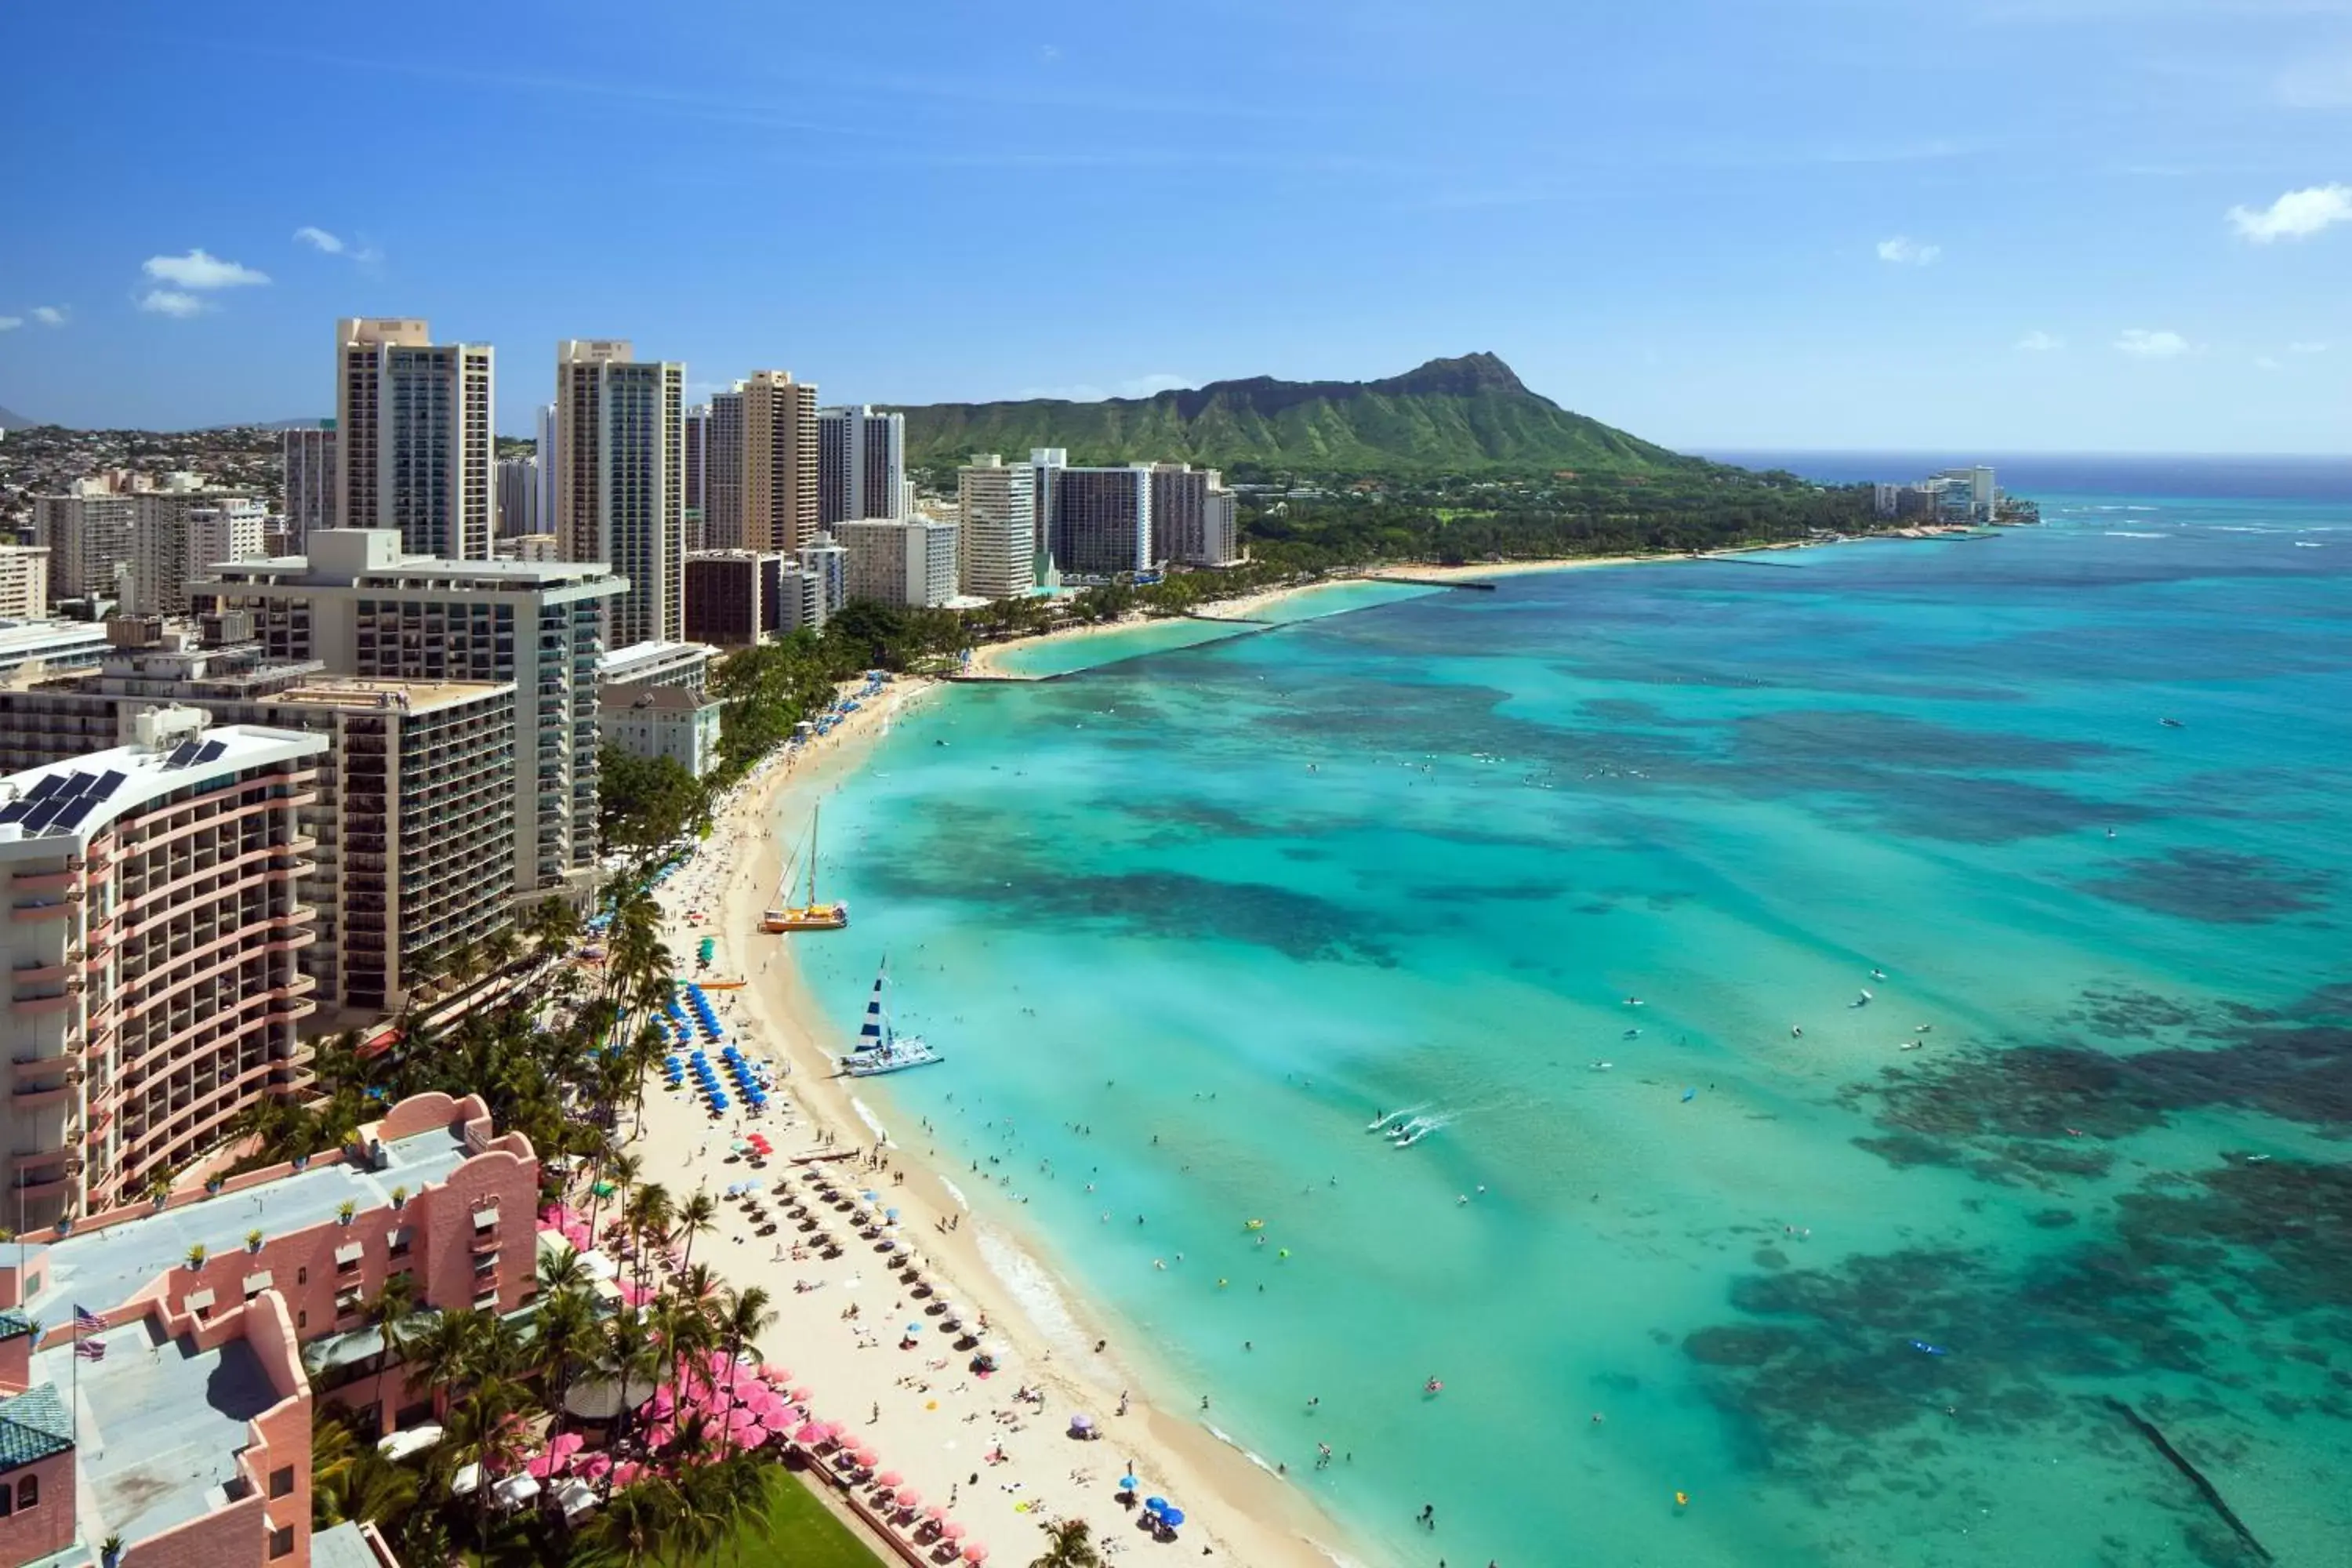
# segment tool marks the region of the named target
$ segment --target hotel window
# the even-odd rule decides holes
[[[39,1499],[37,1476],[27,1475],[18,1481],[16,1495],[16,1509],[20,1511],[37,1507]]]
[[[291,1524],[270,1531],[268,1538],[268,1557],[274,1560],[289,1555],[293,1552],[295,1530]]]

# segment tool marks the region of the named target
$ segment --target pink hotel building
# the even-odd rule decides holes
[[[328,742],[312,733],[238,725],[205,731],[204,714],[164,709],[140,716],[138,743],[0,778],[0,949],[7,972],[0,1029],[8,1077],[0,1158],[0,1225],[22,1232],[127,1202],[225,1140],[236,1115],[262,1095],[296,1093],[309,1082],[296,1026],[313,1008],[314,981],[299,973],[295,951],[313,940],[312,912],[296,894],[312,849],[297,812],[314,798],[315,766]]]
[[[404,1100],[344,1152],[230,1179],[217,1194],[178,1194],[162,1209],[146,1201],[0,1247],[0,1568],[89,1562],[106,1537],[122,1538],[121,1568],[393,1568],[392,1554],[366,1526],[343,1525],[312,1538],[310,1461],[313,1410],[323,1396],[360,1410],[383,1432],[431,1418],[432,1394],[390,1365],[363,1309],[393,1274],[410,1274],[420,1309],[517,1310],[534,1291],[538,1160],[524,1136],[495,1133],[482,1100],[426,1094]],[[76,1339],[105,1343],[103,1358],[77,1360]],[[77,1330],[77,1308],[93,1311],[106,1327]]]

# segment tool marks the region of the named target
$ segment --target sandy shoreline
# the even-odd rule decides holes
[[[834,1075],[829,1053],[845,1046],[784,949],[824,935],[764,936],[755,924],[782,873],[781,858],[810,805],[859,766],[890,721],[924,700],[937,683],[902,680],[787,766],[775,760],[727,801],[711,838],[661,889],[670,946],[684,966],[704,936],[718,942],[710,977],[748,981],[742,989],[708,993],[746,1053],[789,1069],[766,1117],[713,1120],[687,1093],[650,1089],[638,1152],[645,1180],[663,1182],[676,1197],[757,1178],[764,1189],[829,1131],[842,1152],[875,1148],[877,1124],[888,1125],[887,1171],[839,1162],[847,1189],[871,1188],[901,1214],[900,1229],[939,1293],[990,1322],[986,1340],[1006,1352],[993,1378],[975,1377],[875,1250],[830,1211],[820,1211],[846,1250],[834,1262],[776,1256],[794,1228],[759,1240],[735,1204],[695,1252],[735,1285],[763,1284],[774,1298],[780,1320],[760,1343],[764,1359],[788,1366],[821,1419],[840,1422],[921,1493],[924,1503],[942,1502],[1000,1562],[1024,1563],[1042,1549],[1041,1518],[1085,1517],[1115,1556],[1155,1545],[1112,1496],[1129,1461],[1148,1494],[1166,1496],[1187,1511],[1180,1554],[1265,1568],[1323,1568],[1349,1559],[1338,1529],[1306,1498],[1213,1433],[1188,1401],[1156,1404],[1137,1362],[1121,1355],[1126,1327],[1102,1319],[1019,1234],[971,1210],[930,1157],[923,1126],[884,1117],[875,1096]],[[729,1142],[754,1129],[766,1131],[781,1156],[761,1173],[726,1161]],[[1104,1435],[1091,1443],[1068,1436],[1069,1416],[1088,1414]],[[904,1323],[925,1323],[917,1349],[898,1349]],[[1044,1405],[1014,1406],[1015,1389],[1043,1390]]]

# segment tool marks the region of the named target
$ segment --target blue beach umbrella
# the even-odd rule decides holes
[[[1143,1507],[1146,1511],[1158,1516],[1169,1506],[1165,1499],[1158,1497],[1153,1497],[1144,1500]]]
[[[1119,1485],[1122,1489],[1132,1491],[1139,1485],[1139,1479],[1132,1475],[1121,1476]]]
[[[1181,1526],[1184,1521],[1185,1516],[1181,1510],[1169,1505],[1161,1510],[1159,1516],[1162,1523],[1171,1529]]]

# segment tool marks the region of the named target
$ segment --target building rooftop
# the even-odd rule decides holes
[[[348,1521],[326,1531],[314,1531],[310,1538],[310,1568],[383,1568],[383,1561],[372,1547],[358,1522]]]
[[[604,712],[618,715],[635,710],[689,712],[720,706],[717,699],[704,696],[693,689],[681,686],[656,686],[652,687],[631,687],[616,692],[608,690],[600,698],[600,707]]]
[[[643,641],[606,651],[599,656],[599,677],[606,682],[626,682],[642,675],[674,666],[701,662],[716,657],[719,649],[698,641]]]
[[[386,1163],[381,1171],[344,1163],[311,1168],[236,1194],[214,1197],[62,1237],[49,1245],[40,1293],[26,1303],[27,1310],[47,1324],[67,1322],[76,1303],[101,1312],[120,1305],[201,1244],[213,1255],[241,1249],[247,1231],[257,1227],[274,1237],[332,1222],[344,1200],[353,1201],[363,1210],[389,1205],[391,1186],[404,1185],[414,1194],[427,1185],[444,1183],[469,1153],[460,1132],[436,1129],[382,1144]]]
[[[249,767],[315,755],[326,749],[327,742],[315,735],[254,726],[235,725],[166,734],[170,745],[116,747],[0,778],[0,842],[93,836],[124,811],[172,792]]]
[[[103,649],[107,645],[107,634],[101,622],[0,619],[0,659],[10,662],[49,656],[58,652],[80,652]]]
[[[216,564],[207,575],[219,584],[246,584],[267,582],[310,587],[374,587],[392,591],[405,586],[465,586],[517,592],[581,586],[615,594],[626,592],[626,580],[614,575],[609,563],[598,562],[527,561],[509,559],[459,560],[403,553],[396,530],[320,530],[310,535],[309,554],[243,560]]]
[[[53,1384],[45,1383],[32,1386],[23,1394],[0,1401],[0,1474],[74,1447],[73,1415]]]
[[[273,703],[324,707],[383,706],[417,713],[479,699],[491,693],[513,691],[513,683],[406,681],[349,677],[312,679],[268,700]]]
[[[106,1531],[138,1542],[205,1514],[227,1500],[232,1484],[242,1485],[236,1458],[248,1445],[247,1423],[281,1402],[258,1356],[241,1336],[208,1351],[194,1350],[193,1337],[169,1340],[151,1316],[105,1332],[106,1355],[80,1364],[77,1390],[81,1415],[78,1453],[79,1512],[102,1521]],[[74,1346],[68,1341],[35,1358],[35,1371],[54,1384],[73,1376]]]

